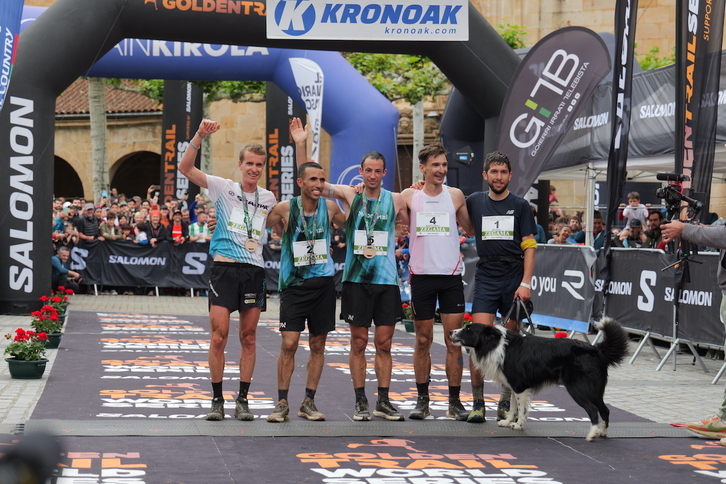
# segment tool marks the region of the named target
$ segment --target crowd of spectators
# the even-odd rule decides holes
[[[201,194],[197,194],[192,202],[187,205],[187,199],[171,199],[165,202],[158,201],[159,185],[152,185],[148,190],[145,198],[134,196],[129,197],[113,188],[108,194],[104,193],[98,205],[79,197],[65,199],[61,197],[53,199],[53,216],[52,239],[56,252],[65,247],[71,247],[83,242],[93,242],[117,241],[131,244],[155,246],[165,240],[175,245],[187,243],[208,243],[217,221],[214,206]],[[67,258],[61,262],[67,264]]]
[[[642,204],[639,193],[634,191],[627,194],[628,204],[621,204],[618,212],[618,216],[609,235],[612,247],[637,248],[650,248],[665,249],[665,244],[662,239],[661,226],[665,219],[665,209]],[[550,204],[548,233],[547,244],[584,244],[585,238],[583,212],[578,211],[569,216],[564,213],[558,202],[555,188],[551,187],[549,200]],[[605,223],[600,211],[595,210],[593,217],[593,246],[596,251],[603,247],[605,240]],[[709,216],[709,223],[718,224],[726,222],[712,212]],[[537,243],[544,243],[539,238]]]

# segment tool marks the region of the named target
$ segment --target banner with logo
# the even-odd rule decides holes
[[[648,331],[667,337],[673,337],[674,273],[672,269],[665,271],[660,270],[674,261],[673,256],[664,254],[662,251],[646,249],[612,249],[613,254],[610,266],[610,281],[608,282],[605,315],[617,319],[624,327],[642,331]],[[602,292],[605,281],[599,278],[596,282],[596,288]]]
[[[266,91],[266,133],[268,157],[267,164],[267,188],[274,193],[276,199],[280,201],[288,200],[300,193],[296,182],[297,172],[295,153],[295,146],[290,136],[289,129],[290,120],[294,117],[304,119],[305,111],[288,95],[276,84],[272,82],[267,82]]]
[[[209,270],[212,260],[208,253],[208,244],[189,243],[175,246],[165,240],[156,247],[140,246],[129,242],[109,241],[83,242],[71,250],[70,269],[78,272],[82,275],[84,283],[114,286],[128,286],[205,288],[208,284]]]
[[[607,176],[609,192],[606,222],[606,233],[610,233],[617,216],[617,212],[621,199],[626,176],[626,167],[628,155],[629,134],[631,115],[632,82],[634,51],[634,44],[638,6],[638,0],[618,0],[615,9],[615,31],[616,43],[613,70],[612,114],[611,141],[608,162],[608,172]],[[609,252],[611,240],[608,236],[605,241],[605,251]]]
[[[0,111],[2,109],[9,85],[11,77],[17,49],[17,42],[20,29],[20,24],[24,0],[3,0],[0,4],[0,39],[2,39],[3,50],[2,55],[2,63],[0,66]]]
[[[186,197],[182,207],[187,209],[189,204],[199,192],[199,187],[191,183],[177,168],[178,164],[185,152],[189,147],[189,141],[195,134],[203,116],[203,90],[192,82],[165,80],[164,85],[162,128],[162,163],[161,168],[159,201],[164,203],[172,199],[182,200]],[[195,165],[200,168],[200,150],[197,150]]]
[[[596,256],[591,247],[567,245],[551,245],[538,246],[535,261],[535,268],[532,280],[532,300],[537,316],[532,319],[537,324],[584,332],[588,331],[594,292],[594,287],[590,275]]]
[[[678,337],[695,342],[723,346],[725,337],[724,326],[719,319],[722,294],[716,283],[716,274],[719,263],[719,252],[707,253],[702,252],[693,259],[701,263],[689,263],[690,277],[690,282],[684,285],[678,296]]]
[[[322,70],[319,65],[310,59],[302,58],[290,58],[289,60],[295,81],[309,117],[310,131],[309,135],[312,136],[312,143],[310,151],[308,154],[308,161],[319,162],[320,152],[319,148],[320,144],[324,82],[324,75]]]
[[[384,2],[377,0],[356,0],[352,2],[326,2],[318,0],[268,0],[266,20],[267,39],[369,40],[402,41],[469,41],[468,0],[388,0]]]
[[[547,35],[532,48],[519,66],[509,87],[502,109],[495,142],[496,150],[505,153],[510,159],[515,174],[508,188],[514,193],[524,195],[542,170],[557,147],[574,123],[577,115],[600,81],[610,70],[610,56],[602,39],[591,30],[581,27],[568,27]]]
[[[703,214],[707,213],[712,177],[718,113],[722,40],[724,24],[724,0],[679,0],[677,4],[676,95],[676,172],[689,176],[691,181],[684,181],[683,188],[693,188],[694,192],[703,193],[706,204]]]

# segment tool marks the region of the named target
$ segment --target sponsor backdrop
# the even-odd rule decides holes
[[[71,249],[70,269],[81,273],[85,284],[100,284],[112,286],[129,286],[205,288],[208,284],[209,269],[212,261],[208,253],[208,244],[189,243],[176,246],[167,241],[163,241],[155,248],[148,246],[139,246],[128,242],[106,241],[102,242],[95,241],[82,243]]]
[[[696,258],[704,264],[691,264],[692,279],[677,295],[674,287],[674,269],[660,270],[675,261],[675,257],[653,249],[613,249],[609,281],[591,274],[599,274],[604,257],[596,257],[591,247],[544,245],[538,247],[532,286],[533,320],[536,324],[587,333],[592,312],[601,309],[596,296],[607,287],[606,315],[616,318],[624,327],[639,331],[649,331],[668,338],[673,337],[673,308],[677,297],[679,304],[679,338],[707,344],[722,345],[725,335],[719,312],[721,294],[714,282],[718,261],[715,253],[703,253]],[[207,244],[184,244],[178,247],[164,241],[158,248],[142,247],[122,242],[107,241],[86,243],[71,249],[71,269],[81,272],[87,283],[115,286],[146,286],[203,288],[207,286],[210,259]],[[465,296],[470,310],[477,258],[474,246],[463,244]],[[268,290],[275,291],[277,287],[280,252],[265,246],[263,250]],[[336,288],[340,292],[346,249],[335,248],[332,255],[335,265]]]
[[[495,142],[496,150],[507,154],[512,164],[512,171],[518,174],[510,183],[509,190],[519,195],[525,195],[559,144],[575,121],[576,116],[601,80],[610,70],[610,56],[602,39],[591,30],[581,27],[568,27],[554,32],[541,39],[530,51],[519,66],[509,87],[502,111]]]

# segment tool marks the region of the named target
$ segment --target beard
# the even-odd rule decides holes
[[[508,183],[505,183],[503,187],[501,189],[497,189],[494,187],[492,185],[489,181],[487,181],[488,187],[489,185],[489,190],[497,195],[501,195],[502,194],[506,191],[508,187]]]

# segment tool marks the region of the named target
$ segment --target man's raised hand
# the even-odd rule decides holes
[[[201,137],[205,137],[218,131],[221,127],[219,122],[207,119],[203,119],[199,126],[198,132]]]
[[[302,121],[298,117],[293,117],[290,123],[290,134],[292,138],[296,144],[306,142],[308,137],[309,129],[308,125],[303,126]]]

